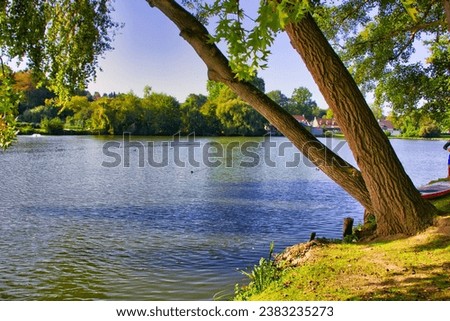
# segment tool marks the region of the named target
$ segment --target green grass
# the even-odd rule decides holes
[[[356,243],[348,244],[340,242],[330,243],[319,243],[311,248],[306,259],[298,266],[285,265],[280,272],[281,277],[273,281],[261,293],[253,293],[244,298],[251,300],[407,300],[450,300],[450,216],[442,216],[437,218],[435,226],[431,227],[424,232],[413,237],[374,241],[369,243]],[[449,212],[450,202],[450,197],[445,197],[432,202],[441,210]],[[296,252],[291,249],[292,254]]]
[[[440,198],[433,201],[433,204],[441,211],[445,213],[450,213],[450,201],[448,197],[446,198]]]

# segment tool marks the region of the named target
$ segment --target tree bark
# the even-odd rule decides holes
[[[363,205],[367,210],[375,215],[377,220],[377,233],[381,235],[389,235],[401,233],[410,235],[416,233],[429,225],[436,210],[429,202],[423,200],[404,170],[389,142],[376,121],[355,82],[318,27],[313,19],[309,14],[298,23],[288,25],[286,29],[293,45],[301,55],[337,119],[348,140],[350,147],[361,170],[361,173],[328,149],[306,130],[289,114],[250,83],[238,80],[230,68],[226,58],[215,45],[210,43],[209,33],[202,24],[173,0],[146,0],[150,5],[156,7],[175,23],[181,31],[180,35],[191,45],[207,66],[209,79],[226,84],[245,101],[252,106],[277,128],[310,160]]]
[[[157,8],[179,27],[180,34],[194,49],[207,66],[208,70],[208,77],[212,80],[224,83],[228,86],[239,96],[261,114],[292,142],[308,159],[345,190],[367,209],[372,209],[371,201],[363,179],[360,172],[320,142],[287,112],[249,82],[239,81],[229,66],[228,60],[215,45],[210,42],[210,36],[207,30],[199,21],[176,2],[172,0],[147,0],[150,6]]]
[[[450,33],[450,0],[443,0],[444,10],[445,15],[447,24],[447,29]]]
[[[311,15],[307,14],[300,22],[288,24],[286,30],[293,46],[301,56],[328,104],[348,142],[362,175],[370,195],[372,210],[365,208],[375,215],[377,223],[377,235],[391,235],[401,233],[409,235],[415,234],[431,224],[433,215],[437,212],[432,204],[422,198],[403,168],[388,139],[380,127],[354,80],[319,28]]]

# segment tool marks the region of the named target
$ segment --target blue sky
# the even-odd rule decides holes
[[[113,44],[114,50],[105,54],[104,59],[100,59],[100,66],[103,71],[99,71],[95,82],[91,83],[88,88],[92,93],[127,92],[131,91],[142,97],[144,86],[148,85],[152,87],[154,91],[166,93],[175,97],[182,103],[190,93],[206,94],[206,67],[190,46],[179,35],[178,29],[157,8],[151,8],[145,0],[115,0],[114,5],[115,9],[114,16],[116,21],[125,23],[125,27],[120,30]],[[312,78],[302,62],[300,57],[291,46],[286,34],[280,34],[274,44],[269,62],[269,68],[260,72],[259,76],[265,80],[266,91],[281,90],[286,96],[290,97],[294,89],[302,86],[308,88],[313,94],[313,98],[321,108],[326,108],[326,104]]]

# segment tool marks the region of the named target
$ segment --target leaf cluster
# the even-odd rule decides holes
[[[415,118],[421,118],[407,126],[409,131],[419,131],[419,127],[423,126],[431,120],[438,124],[442,123],[444,115],[450,110],[450,67],[450,56],[449,35],[442,1],[434,0],[413,0],[393,1],[371,0],[366,1],[346,0],[333,5],[323,6],[315,12],[315,17],[349,69],[358,84],[364,92],[373,94],[375,108],[392,110],[397,118],[413,113]]]
[[[88,81],[95,78],[98,58],[108,50],[112,49],[111,44],[113,36],[120,25],[112,20],[111,15],[112,9],[111,4],[112,0],[0,0],[0,62],[2,69],[0,112],[2,123],[0,127],[0,145],[7,148],[15,138],[14,117],[20,99],[16,97],[12,85],[14,78],[12,73],[5,73],[5,65],[12,62],[25,63],[31,70],[38,87],[45,86],[56,94],[62,102],[68,101],[75,92],[85,88]]]
[[[256,14],[256,18],[251,18],[251,15],[247,13],[249,9],[244,7],[238,0],[216,0],[211,4],[203,4],[203,12],[206,12],[209,17],[214,17],[218,20],[211,42],[219,42],[223,41],[227,44],[230,66],[235,73],[238,79],[244,80],[248,80],[252,79],[260,68],[266,68],[271,46],[273,43],[277,33],[284,29],[287,24],[292,22],[299,21],[310,8],[309,1],[305,0],[300,1],[286,0],[260,0]]]
[[[66,99],[76,89],[84,88],[87,81],[95,77],[99,57],[111,48],[112,37],[120,25],[112,20],[111,15],[112,8],[109,0],[2,0],[0,4],[0,49],[1,55],[9,60],[17,59],[25,62],[34,71],[34,75],[40,79],[45,79],[49,81],[49,87],[62,99]]]
[[[2,65],[0,75],[0,148],[5,149],[9,147],[14,142],[17,131],[15,127],[15,118],[17,107],[22,97],[21,92],[17,91],[14,86],[15,84],[11,71],[8,67]]]

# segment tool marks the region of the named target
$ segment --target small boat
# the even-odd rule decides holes
[[[30,136],[32,137],[41,137],[41,134],[35,133]]]
[[[422,198],[427,199],[432,199],[444,196],[450,194],[450,181],[439,181],[437,182],[436,182],[418,187],[418,190],[421,194]]]

